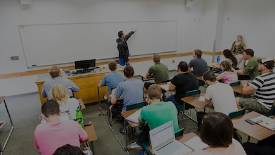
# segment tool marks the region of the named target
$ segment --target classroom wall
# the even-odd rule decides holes
[[[146,21],[169,20],[177,20],[177,52],[190,52],[197,48],[201,48],[202,40],[201,34],[203,25],[202,20],[204,16],[204,0],[195,0],[192,8],[185,8],[185,1],[174,1],[170,0],[154,1],[130,0],[132,1],[118,0],[36,0],[30,5],[22,5],[19,0],[0,0],[0,7],[0,74],[26,71],[31,70],[26,67],[21,41],[19,34],[18,25],[27,24],[43,24],[66,23],[98,22],[133,21]],[[0,94],[5,95],[13,95],[37,91],[36,85],[34,83],[36,76],[27,76],[29,77],[15,78],[0,80],[0,86],[8,89],[1,89]],[[147,70],[151,63],[150,61],[132,64],[134,65],[139,64],[146,65],[143,72]],[[19,56],[19,61],[11,61],[9,56]],[[175,68],[175,64],[169,63],[168,68]],[[113,39],[117,39],[115,35]]]
[[[275,0],[226,0],[225,10],[224,13],[223,30],[222,45],[222,49],[230,48],[232,44],[236,39],[237,35],[241,34],[244,38],[244,42],[245,42],[248,48],[252,48],[254,51],[256,56],[267,57],[275,58],[274,50],[275,30],[274,31],[275,25],[275,10],[274,8],[275,4]]]

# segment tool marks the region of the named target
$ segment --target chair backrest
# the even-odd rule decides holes
[[[241,81],[236,81],[238,82],[230,83],[230,86],[235,86],[240,85]]]
[[[229,116],[231,119],[244,115],[245,111],[245,108],[241,109],[240,110],[229,113]]]
[[[273,113],[275,109],[274,103],[273,105],[272,103],[272,108],[271,109],[268,113],[264,114],[264,115],[268,117],[273,114]]]
[[[199,90],[194,90],[190,91],[187,91],[185,95],[185,97],[194,96],[199,95],[201,91]]]
[[[178,137],[183,135],[183,129],[184,128],[180,129],[179,130],[175,132],[175,137]]]
[[[162,83],[166,83],[171,81],[171,79],[167,79],[169,80],[163,80]]]
[[[127,105],[126,110],[126,111],[135,109],[142,108],[142,107],[147,105],[147,102],[143,102],[139,103]]]

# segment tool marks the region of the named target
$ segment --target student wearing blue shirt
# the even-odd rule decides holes
[[[120,72],[116,71],[117,67],[117,65],[115,61],[110,61],[108,65],[110,70],[111,70],[111,72],[107,74],[106,73],[101,82],[101,83],[98,84],[98,87],[102,87],[103,86],[108,85],[108,92],[111,92],[112,89],[116,88],[119,83],[125,81],[125,79],[124,75]]]
[[[72,96],[72,92],[78,92],[79,90],[79,89],[71,80],[64,78],[62,78],[62,75],[59,68],[57,66],[53,66],[50,70],[49,73],[52,79],[45,81],[45,82],[42,89],[42,94],[41,94],[43,98],[46,98],[51,99],[50,91],[52,86],[56,85],[56,84],[60,83],[64,85],[67,91],[67,93],[71,98]]]

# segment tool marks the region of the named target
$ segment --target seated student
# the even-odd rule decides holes
[[[255,111],[264,114],[264,113],[268,113],[270,111],[275,99],[275,73],[273,72],[274,66],[274,60],[270,59],[271,58],[267,58],[263,60],[258,60],[259,64],[260,62],[258,69],[261,73],[261,75],[257,76],[252,82],[251,84],[247,83],[248,82],[243,83],[242,92],[244,94],[250,94],[255,92],[254,98],[241,98],[237,97],[236,99],[237,105],[238,105],[249,110]]]
[[[45,82],[42,89],[42,97],[46,98],[47,97],[49,101],[50,97],[50,91],[52,86],[58,83],[59,83],[63,84],[66,88],[67,92],[70,97],[72,96],[72,92],[78,92],[79,90],[79,89],[71,80],[64,78],[62,78],[62,75],[59,68],[57,66],[53,66],[50,70],[49,73],[52,79],[45,81]]]
[[[98,84],[98,87],[100,87],[104,86],[108,84],[108,92],[111,92],[111,88],[112,89],[116,88],[119,83],[125,81],[125,79],[122,73],[117,71],[116,72],[117,67],[117,63],[114,61],[112,61],[108,63],[109,69],[112,71],[109,73],[104,75],[103,79],[102,79],[101,83]]]
[[[198,76],[202,76],[204,72],[208,70],[207,62],[202,58],[201,59],[202,54],[202,51],[198,49],[196,49],[195,51],[194,49],[193,56],[196,59],[192,59],[189,63],[190,68],[193,68],[195,76],[198,77]]]
[[[223,52],[223,56],[227,59],[224,61],[228,61],[230,64],[234,69],[237,68],[238,63],[236,58],[229,49],[225,49]],[[218,67],[216,68],[220,68],[220,64],[218,64],[214,66]]]
[[[111,98],[111,102],[112,104],[110,107],[110,111],[115,115],[119,115],[122,109],[122,112],[126,111],[127,104],[128,105],[138,103],[143,101],[143,83],[141,80],[137,80],[133,78],[134,72],[134,70],[132,66],[126,66],[124,69],[124,74],[126,81],[119,83],[116,89],[114,94]],[[123,101],[123,108],[118,106],[116,103],[117,103],[117,101],[122,95]],[[125,132],[123,130],[119,130],[123,133]]]
[[[236,73],[235,69],[233,69],[231,64],[227,61],[223,61],[222,63],[221,61],[220,67],[221,65],[222,72],[217,78],[218,82],[219,80],[223,80],[224,83],[227,84],[233,83],[238,81],[237,71]]]
[[[203,142],[209,145],[210,146],[201,150],[197,150],[191,153],[190,155],[241,155],[246,155],[246,154],[242,146],[239,142],[232,138],[233,136],[233,124],[230,118],[226,115],[222,113],[216,112],[213,112],[206,114],[203,119],[200,131],[200,137]],[[189,152],[188,154],[185,155],[189,155]]]
[[[241,70],[237,71],[237,72],[240,76],[239,75],[239,80],[251,80],[249,79],[253,80],[256,76],[260,75],[259,71],[258,70],[258,66],[259,62],[258,64],[257,59],[258,58],[254,57],[254,51],[251,49],[246,49],[245,51],[244,49],[243,58],[244,59]],[[247,60],[249,60],[246,66],[245,65]],[[245,76],[243,75],[249,75],[249,77]]]
[[[183,104],[183,100],[182,102],[181,98],[185,97],[186,92],[189,91],[196,90],[199,88],[197,79],[196,78],[193,74],[189,72],[189,68],[188,64],[184,61],[181,61],[178,65],[177,70],[178,68],[178,75],[174,76],[169,86],[169,90],[172,91],[176,91],[176,93],[175,94],[168,97],[167,97],[166,101],[170,101],[174,103],[177,106],[179,106]],[[185,105],[186,109],[188,109],[187,105]]]
[[[59,108],[59,106],[57,102],[53,100],[49,100],[45,101],[41,108],[42,112],[41,116],[45,119],[47,123],[43,123],[38,125],[34,133],[34,137],[35,149],[40,149],[41,154],[44,155],[52,155],[56,150],[58,148],[66,144],[71,144],[69,145],[80,147],[80,141],[85,141],[88,137],[86,132],[85,131],[77,122],[73,121],[60,121],[60,116],[61,112]]]
[[[69,145],[70,144],[67,144],[63,146],[58,148],[54,153],[53,155],[85,155],[82,150],[78,147]]]
[[[162,95],[162,90],[159,85],[153,84],[148,89],[148,93],[145,95],[147,96],[146,101],[149,105],[142,108],[139,119],[140,123],[143,124],[146,122],[149,125],[145,125],[143,132],[142,132],[137,141],[128,146],[127,148],[132,149],[142,149],[141,144],[144,142],[149,141],[149,132],[150,128],[151,130],[168,122],[172,120],[173,122],[174,131],[178,131],[179,129],[177,117],[177,110],[172,102],[162,102],[161,100],[163,93]]]
[[[78,100],[74,98],[70,98],[67,93],[65,86],[61,84],[57,84],[53,86],[52,87],[50,92],[51,96],[51,99],[57,101],[59,105],[61,107],[59,107],[61,112],[69,111],[71,120],[72,119],[76,119],[76,110],[79,106],[79,102]]]

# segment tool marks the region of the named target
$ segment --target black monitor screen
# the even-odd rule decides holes
[[[87,60],[75,61],[75,69],[85,69],[83,70],[92,69],[95,67],[96,60],[94,59],[90,59],[92,60]]]

